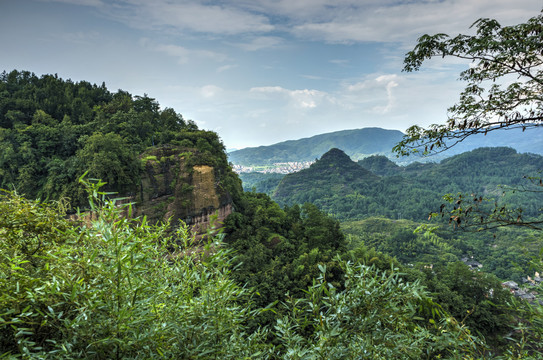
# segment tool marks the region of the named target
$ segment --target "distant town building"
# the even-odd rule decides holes
[[[251,173],[249,172],[268,173],[289,174],[311,167],[309,166],[315,162],[313,161],[303,161],[299,162],[294,162],[274,163],[273,165],[259,166],[251,166],[237,165],[233,165],[233,170],[237,173]]]

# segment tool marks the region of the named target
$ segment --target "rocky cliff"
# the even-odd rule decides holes
[[[139,190],[135,200],[136,204],[136,215],[146,215],[150,222],[162,222],[170,220],[175,225],[180,219],[191,226],[196,233],[205,232],[215,214],[217,215],[216,221],[223,221],[233,210],[233,204],[231,195],[218,178],[219,174],[224,173],[226,169],[217,169],[209,165],[204,165],[198,160],[199,154],[197,150],[170,146],[162,146],[146,151],[141,157],[143,168]]]

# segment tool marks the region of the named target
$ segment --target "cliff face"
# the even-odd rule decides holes
[[[136,215],[146,215],[149,221],[153,223],[170,219],[174,226],[180,219],[191,226],[196,233],[205,232],[214,214],[218,213],[217,221],[223,221],[233,210],[231,195],[221,185],[216,176],[218,170],[208,165],[193,165],[199,161],[194,161],[198,156],[198,152],[173,146],[165,146],[147,151],[141,157],[143,167],[140,188],[136,198]]]

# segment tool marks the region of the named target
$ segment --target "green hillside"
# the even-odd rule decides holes
[[[525,344],[539,353],[541,314],[527,302],[515,300],[499,279],[521,280],[530,270],[530,257],[541,249],[538,231],[495,230],[483,236],[462,235],[443,227],[415,232],[429,210],[439,206],[440,190],[461,191],[470,187],[514,204],[524,203],[527,216],[537,213],[542,198],[536,193],[501,196],[499,183],[519,185],[518,178],[543,167],[542,156],[521,154],[509,148],[481,149],[457,156],[438,164],[412,164],[401,168],[380,155],[362,160],[365,169],[336,147],[327,151],[309,168],[282,178],[274,193],[281,205],[266,194],[242,191],[239,179],[228,163],[224,147],[216,133],[199,129],[172,109],[161,109],[156,100],[83,82],[74,83],[54,76],[15,71],[0,76],[0,207],[0,358],[89,359],[212,358],[216,359],[421,358],[480,358],[501,354]],[[474,271],[458,260],[470,255],[484,263],[483,271]],[[536,325],[523,337],[505,338],[525,323]],[[111,199],[113,191],[127,196],[135,203],[123,205]],[[280,177],[272,176],[261,187],[271,192]],[[198,233],[181,220],[192,221],[203,229]],[[76,205],[93,211],[74,214]],[[91,179],[79,179],[86,171]]]
[[[403,133],[397,130],[387,130],[379,128],[362,128],[364,129],[346,130],[318,135],[308,138],[287,141],[268,146],[263,146],[238,150],[229,153],[229,159],[233,164],[242,165],[264,165],[282,162],[307,161],[313,161],[332,148],[340,148],[351,157],[357,159],[373,154],[384,154],[391,155],[392,147],[403,138]]]
[[[413,163],[407,166],[398,166],[382,156],[369,157],[356,163],[344,154],[339,157],[337,148],[326,154],[309,168],[293,174],[286,175],[278,185],[273,194],[274,199],[284,204],[311,202],[342,220],[353,219],[360,219],[370,216],[385,216],[391,218],[406,218],[414,220],[423,220],[428,216],[428,212],[437,210],[441,203],[441,195],[448,193],[476,193],[480,195],[494,198],[499,202],[506,200],[513,205],[523,205],[526,212],[533,215],[537,214],[542,197],[540,193],[515,192],[504,196],[502,186],[518,187],[531,185],[526,177],[538,175],[543,166],[543,156],[531,154],[520,154],[510,148],[482,148],[448,158],[438,164],[430,163],[425,164]],[[365,165],[381,177],[362,167]]]
[[[149,160],[165,165],[167,159],[158,159],[150,153],[141,156],[146,150],[167,145],[175,147],[182,156],[189,172],[193,166],[202,165],[211,166],[218,181],[225,190],[234,194],[240,190],[237,178],[229,166],[223,144],[216,133],[199,129],[193,121],[187,121],[172,108],[161,108],[156,100],[147,96],[134,96],[122,90],[112,93],[103,84],[99,86],[85,81],[77,82],[60,78],[56,75],[38,76],[27,71],[13,71],[0,74],[0,187],[18,192],[30,198],[53,200],[63,199],[73,208],[87,205],[87,196],[78,179],[86,171],[89,177],[101,179],[107,183],[105,190],[133,196],[142,192],[142,175]],[[168,184],[175,183],[175,179],[169,179]]]

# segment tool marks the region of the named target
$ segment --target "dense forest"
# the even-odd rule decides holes
[[[377,250],[394,256],[404,264],[446,264],[466,257],[473,258],[484,265],[484,269],[504,280],[519,281],[534,273],[530,262],[533,255],[538,253],[541,247],[536,230],[501,228],[486,232],[464,232],[450,226],[448,218],[435,219],[431,224],[440,228],[429,235],[422,231],[413,233],[418,227],[426,226],[429,212],[438,211],[445,201],[442,197],[445,193],[484,196],[487,208],[497,206],[522,207],[526,217],[538,217],[543,194],[532,191],[536,188],[529,176],[537,176],[543,167],[543,157],[539,155],[518,153],[510,148],[481,148],[443,160],[439,163],[415,163],[400,167],[384,156],[373,156],[354,162],[339,149],[330,150],[308,169],[289,175],[247,173],[241,175],[246,189],[268,193],[273,200],[286,205],[311,202],[340,221],[342,228],[353,244],[362,243]],[[372,219],[381,224],[377,229],[370,225]]]
[[[308,170],[289,178],[303,177],[305,185],[291,183],[292,202],[282,207],[264,193],[240,191],[240,183],[227,163],[224,148],[216,133],[201,130],[170,109],[161,110],[157,101],[146,96],[138,97],[122,91],[112,94],[103,86],[72,82],[55,76],[14,71],[1,77],[2,186],[6,189],[1,198],[0,225],[1,245],[0,346],[4,357],[69,358],[151,358],[344,358],[457,358],[537,353],[540,328],[534,327],[540,315],[528,302],[516,299],[502,287],[499,278],[484,271],[474,272],[457,259],[466,254],[481,253],[487,242],[472,242],[445,232],[414,233],[421,219],[396,221],[358,216],[349,222],[319,202],[332,185],[346,200],[353,191],[362,199],[376,187],[383,193],[383,177],[422,179],[421,171],[443,172],[432,164],[400,168],[394,165],[361,167],[338,149],[327,153]],[[195,239],[186,226],[126,218],[109,193],[131,194],[137,186],[146,160],[139,155],[149,149],[166,144],[175,144],[194,154],[191,164],[213,165],[220,181],[231,192],[236,211],[227,218],[220,229]],[[83,223],[66,216],[79,206],[96,214]],[[518,253],[499,256],[487,255],[508,276],[512,274],[506,263]],[[302,198],[303,186],[310,186],[320,197]],[[461,158],[444,163],[454,172],[462,164]],[[508,149],[500,149],[502,161],[518,154]],[[522,263],[517,278],[524,274]]]
[[[471,192],[482,196],[495,198],[501,202],[507,202],[513,206],[522,204],[525,212],[533,216],[537,215],[542,198],[539,194],[520,190],[529,190],[531,183],[528,177],[536,177],[543,167],[543,156],[531,154],[520,154],[510,148],[482,148],[454,156],[437,163],[413,163],[407,166],[398,166],[383,156],[371,156],[355,163],[340,149],[331,149],[309,168],[280,178],[263,175],[263,185],[256,180],[246,186],[253,186],[260,191],[265,190],[277,201],[281,204],[312,202],[327,212],[333,214],[340,220],[358,220],[374,214],[394,218],[400,217],[419,221],[427,218],[428,212],[440,207],[441,195],[448,193]],[[276,186],[270,185],[271,179],[275,180]],[[514,193],[506,189],[518,189]]]
[[[52,75],[37,76],[27,71],[3,72],[0,76],[0,187],[15,191],[28,197],[49,200],[68,199],[68,204],[73,207],[86,205],[87,197],[83,188],[78,182],[78,178],[87,170],[89,177],[100,179],[107,183],[106,190],[128,195],[135,192],[140,183],[142,164],[138,156],[150,147],[168,144],[188,149],[193,155],[191,159],[192,164],[204,164],[228,170],[228,163],[223,145],[216,133],[199,129],[193,121],[186,121],[171,108],[161,109],[157,101],[147,96],[134,96],[122,90],[112,93],[103,84],[99,86],[83,81],[75,83]],[[216,174],[222,181],[233,175],[230,171]],[[225,184],[238,185],[228,179]],[[231,193],[238,193],[234,188]]]
[[[502,284],[505,279],[523,280],[529,271],[541,271],[540,171],[543,158],[506,148],[478,149],[435,164],[414,164],[401,168],[379,155],[356,163],[338,148],[327,152],[308,169],[279,179],[269,178],[264,186],[271,195],[255,191],[243,192],[217,133],[199,129],[172,109],[162,109],[155,99],[123,92],[110,93],[105,86],[16,70],[0,75],[0,317],[0,358],[21,359],[147,359],[151,358],[214,359],[539,359],[543,358],[543,315],[536,282],[542,280],[536,272],[526,285]],[[124,201],[143,187],[144,169],[155,170],[181,158],[169,155],[159,160],[152,150],[172,144],[183,156],[183,170],[196,181],[205,174],[210,186],[200,189],[204,194],[215,186],[227,191],[230,209],[222,224],[212,222],[206,233],[194,233],[184,222],[150,221],[145,213],[133,217],[137,204]],[[453,112],[465,121],[426,129],[412,127],[394,149],[400,155],[452,146],[446,139],[464,141],[463,136],[495,130],[483,117],[512,99],[496,85],[490,107],[475,86],[469,86]],[[528,43],[534,35],[539,43],[543,21],[540,15],[524,26],[504,28],[485,18],[477,23],[478,35],[466,38],[424,37],[406,59],[406,71],[417,70],[421,63],[432,56],[456,56],[458,51],[486,49],[492,36],[510,47],[512,35]],[[502,57],[462,74],[464,80],[476,82],[501,75]],[[501,113],[503,126],[537,127],[539,119]],[[538,67],[539,54],[519,62],[523,74]],[[519,93],[542,93],[530,80],[516,86],[534,86]],[[185,196],[191,185],[166,196]],[[470,116],[481,107],[485,110],[476,122]],[[532,53],[532,47],[503,54]],[[175,179],[161,177],[161,183],[175,183]]]

